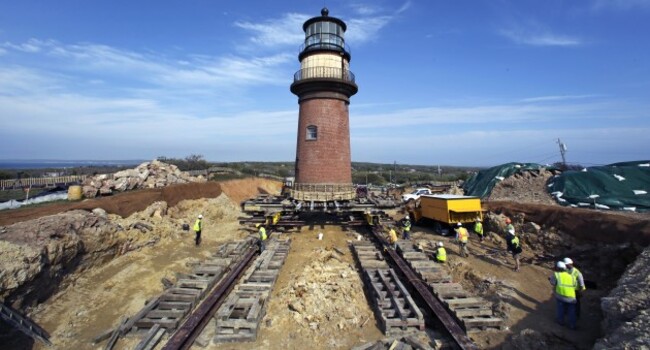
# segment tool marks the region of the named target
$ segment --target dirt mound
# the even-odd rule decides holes
[[[253,197],[259,193],[279,193],[282,183],[277,181],[259,178],[246,179],[221,182],[193,183],[176,185],[161,188],[149,189],[121,193],[116,195],[85,200],[80,202],[51,203],[42,206],[0,211],[0,225],[8,225],[18,222],[35,219],[40,217],[77,209],[90,210],[97,208],[102,208],[108,213],[126,217],[143,210],[156,201],[165,201],[170,208],[184,200],[206,198],[216,198],[224,191],[232,201],[238,203],[245,199]]]
[[[624,215],[614,212],[605,212],[589,209],[584,209],[528,203],[519,203],[508,201],[491,201],[485,203],[487,210],[511,216],[519,214],[527,221],[542,223],[547,227],[554,227],[559,230],[568,233],[575,238],[605,243],[614,243],[629,242],[646,246],[650,244],[650,216],[637,214],[633,215]]]
[[[272,194],[279,195],[282,188],[282,183],[276,180],[265,179],[261,178],[249,178],[245,179],[240,179],[221,182],[221,187],[223,191],[233,202],[237,203],[253,197],[259,194]]]
[[[557,205],[556,202],[547,191],[546,186],[548,179],[554,176],[553,172],[546,170],[538,171],[524,171],[513,175],[496,184],[487,199],[490,200],[506,200],[518,202],[537,203],[551,205]]]

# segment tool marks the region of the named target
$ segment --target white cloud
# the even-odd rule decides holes
[[[277,48],[281,50],[286,46],[299,46],[304,40],[303,23],[314,15],[288,13],[278,18],[268,20],[262,23],[255,23],[247,21],[235,21],[235,26],[254,33],[248,40],[255,45],[244,48],[249,50],[253,47]],[[411,2],[407,1],[396,10],[392,12],[387,12],[382,8],[372,5],[357,3],[349,5],[358,16],[343,20],[348,24],[349,31],[345,33],[345,38],[356,45],[375,39],[379,31],[411,6]],[[335,18],[339,16],[332,14]]]
[[[378,37],[377,33],[393,19],[393,16],[380,16],[365,18],[354,18],[347,21],[350,29],[345,33],[346,41],[357,45],[369,41],[379,38]]]
[[[647,9],[650,9],[650,0],[595,0],[592,7],[596,10],[612,9],[617,10]]]
[[[555,141],[559,137],[570,146],[570,150],[567,155],[568,161],[575,163],[612,163],[617,161],[647,159],[647,154],[643,151],[650,146],[650,142],[643,136],[650,132],[650,126],[636,128],[624,127],[567,129],[562,127],[535,130],[526,128],[507,130],[466,130],[460,129],[452,133],[439,133],[432,134],[422,133],[407,135],[391,135],[390,142],[386,142],[386,137],[381,135],[359,137],[352,134],[351,146],[354,160],[389,163],[396,161],[402,164],[428,164],[490,166],[515,161],[522,162],[551,163],[562,160]],[[425,153],[412,151],[415,148],[428,151]]]
[[[366,16],[370,16],[378,13],[382,11],[382,8],[379,7],[374,5],[375,4],[370,5],[370,4],[361,3],[355,2],[357,3],[350,3],[349,6],[357,15]]]
[[[580,99],[590,98],[600,96],[598,95],[554,95],[550,96],[542,96],[527,98],[520,100],[523,102],[539,102],[560,101]]]
[[[445,125],[456,125],[466,127],[476,127],[480,128],[498,123],[552,122],[570,119],[583,118],[592,115],[610,112],[603,103],[575,104],[529,104],[513,103],[511,104],[466,106],[452,107],[431,107],[399,110],[386,113],[373,113],[355,114],[350,126],[361,129],[410,127],[415,126],[423,127]]]
[[[584,44],[583,40],[577,37],[551,33],[545,30],[517,28],[515,29],[509,29],[501,30],[500,34],[518,44],[534,46],[557,46],[564,47],[579,46]]]
[[[101,77],[109,74],[114,78],[118,77],[169,89],[177,89],[191,87],[213,87],[230,88],[238,86],[285,83],[286,78],[284,72],[276,69],[292,60],[293,56],[285,53],[258,57],[248,57],[231,55],[221,56],[206,56],[188,55],[179,59],[155,53],[145,54],[108,46],[88,43],[67,45],[52,41],[42,41],[31,38],[27,43],[21,44],[5,43],[4,47],[27,54],[42,55],[51,59],[57,59],[57,65],[60,70],[73,74],[82,74],[94,75],[94,80],[101,80]],[[28,46],[30,50],[24,50]]]
[[[279,18],[269,20],[263,23],[255,23],[244,21],[239,21],[235,22],[235,26],[251,31],[254,35],[249,39],[253,44],[269,47],[274,47],[290,45],[298,46],[304,39],[304,33],[302,30],[302,25],[310,16],[303,14],[289,13]]]

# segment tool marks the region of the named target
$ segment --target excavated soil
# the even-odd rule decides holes
[[[487,210],[512,216],[516,214],[523,214],[526,221],[530,221],[548,226],[553,226],[566,232],[579,239],[590,240],[607,243],[633,242],[645,246],[650,245],[650,213],[627,213],[608,211],[600,211],[589,209],[575,208],[509,201],[490,201],[483,204]]]
[[[552,205],[559,205],[547,191],[546,184],[550,178],[554,176],[553,172],[545,170],[540,171],[525,171],[511,176],[496,184],[486,200],[511,200],[519,202],[534,203]]]
[[[150,189],[120,193],[116,195],[74,202],[54,203],[41,206],[22,208],[11,210],[0,211],[0,226],[4,226],[19,222],[76,209],[91,210],[97,208],[102,208],[108,213],[126,217],[136,212],[143,210],[156,201],[165,201],[169,207],[173,207],[182,200],[205,198],[215,198],[224,191],[236,204],[245,199],[250,198],[259,193],[277,193],[281,188],[282,184],[277,181],[254,178],[250,179],[233,180],[221,182],[194,183],[175,185],[162,188]]]
[[[630,215],[531,203],[524,199],[503,196],[507,201],[488,201],[485,225],[489,238],[481,243],[473,235],[469,245],[470,257],[461,259],[452,238],[437,235],[427,226],[414,226],[412,240],[426,248],[442,240],[449,251],[449,268],[454,278],[469,291],[494,302],[495,312],[506,320],[507,330],[481,332],[470,336],[483,349],[590,349],[603,334],[600,299],[608,295],[627,266],[650,241],[650,218],[646,215]],[[174,279],[175,274],[189,271],[191,265],[209,256],[220,244],[252,234],[238,226],[239,202],[258,193],[278,193],[281,183],[253,179],[216,183],[182,185],[164,189],[140,191],[75,203],[65,203],[0,212],[0,225],[7,225],[40,217],[83,207],[88,210],[100,207],[107,211],[111,223],[127,228],[137,222],[153,226],[151,233],[130,228],[116,233],[117,249],[111,260],[99,259],[83,269],[67,271],[56,292],[29,311],[29,315],[49,332],[57,349],[102,349],[104,344],[91,345],[92,338],[120,323],[121,317],[135,314],[147,300],[162,292],[161,278]],[[310,230],[281,234],[292,237],[291,249],[274,288],[257,342],[241,344],[211,344],[207,349],[312,349],[346,348],[383,338],[375,323],[369,303],[365,299],[360,278],[347,244],[351,237],[338,227],[315,227]],[[578,331],[571,331],[554,323],[555,303],[548,280],[554,260],[570,255],[591,283],[583,299],[583,312]],[[513,260],[505,251],[505,243],[502,237],[504,217],[502,213],[512,217],[524,247],[521,272],[513,272]],[[9,241],[0,234],[3,268],[26,254],[35,246],[17,237]],[[194,247],[193,234],[180,230],[180,224],[192,221],[199,212],[205,216],[204,238],[201,247]],[[46,349],[16,332],[0,338],[3,349]],[[116,349],[133,348],[140,338],[128,336],[117,344]],[[322,242],[316,239],[318,232],[325,233]],[[639,329],[644,323],[640,320],[632,329]],[[194,198],[216,196],[223,193],[219,198],[201,199]],[[79,234],[82,240],[87,234],[81,228]],[[391,212],[397,219],[404,213]],[[167,200],[165,206],[153,202]],[[2,335],[8,330],[0,325]]]
[[[365,298],[361,278],[355,267],[355,263],[347,243],[351,238],[338,226],[326,226],[310,230],[304,229],[299,233],[282,234],[284,239],[288,235],[292,240],[290,252],[277,280],[267,308],[267,313],[261,325],[257,341],[248,343],[211,344],[204,349],[348,349],[366,342],[378,340],[384,337],[374,321],[373,312]],[[318,241],[317,237],[322,231],[323,239]],[[334,248],[340,249],[344,254],[337,253]]]

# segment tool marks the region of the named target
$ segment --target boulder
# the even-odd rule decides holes
[[[117,179],[121,178],[130,177],[135,177],[139,176],[139,174],[138,170],[134,169],[128,169],[126,170],[120,171],[115,173],[113,176],[113,177]]]
[[[97,187],[88,185],[86,185],[82,187],[83,196],[86,198],[95,198],[97,195],[98,191],[99,191]]]
[[[540,232],[541,228],[541,226],[533,222],[525,222],[523,226],[523,231],[528,233],[537,234]]]

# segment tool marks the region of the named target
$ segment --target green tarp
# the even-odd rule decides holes
[[[463,189],[466,195],[484,198],[488,196],[496,184],[506,178],[520,172],[525,171],[538,170],[548,168],[542,165],[534,163],[518,163],[512,162],[479,171],[470,177],[463,185]]]
[[[611,165],[589,167],[579,171],[567,171],[558,176],[550,179],[547,187],[549,191],[560,204],[576,207],[623,210],[642,212],[650,211],[650,161],[635,161],[610,164]]]

